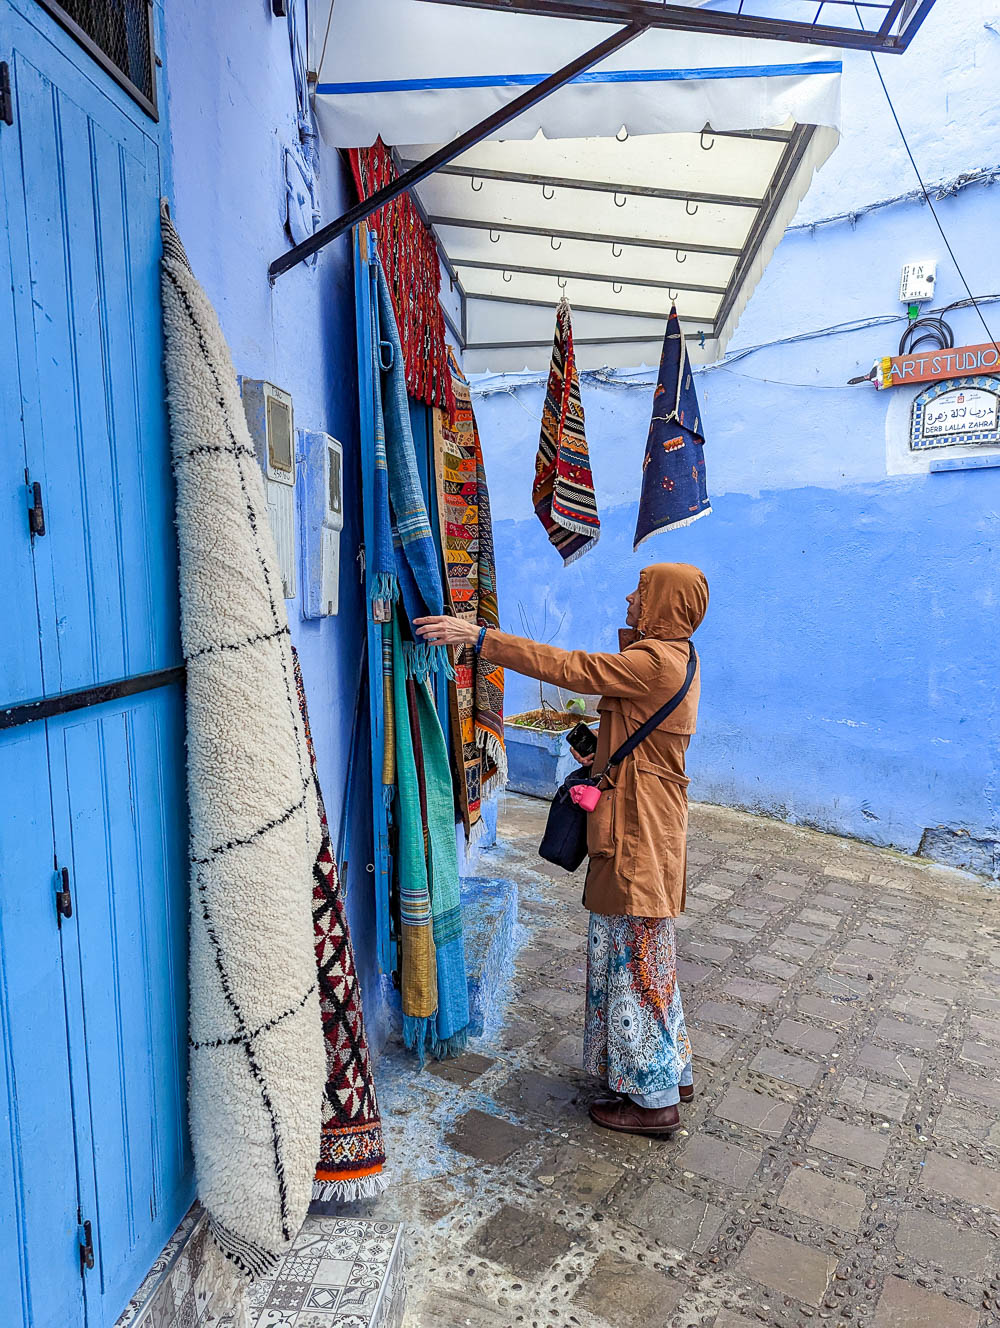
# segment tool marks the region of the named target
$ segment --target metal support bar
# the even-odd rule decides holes
[[[914,15],[895,33],[842,25],[790,20],[746,13],[741,3],[739,12],[711,10],[653,0],[430,0],[434,3],[447,3],[463,7],[571,20],[614,23],[641,23],[653,28],[717,34],[893,53],[904,52],[935,1],[924,0]],[[877,10],[881,16],[889,12],[890,28],[897,14],[896,3],[868,3],[858,0],[858,8]]]
[[[272,262],[269,268],[269,277],[271,281],[330,243],[383,206],[559,89],[578,75],[622,48],[646,31],[647,23],[629,23],[611,36],[578,57],[413,167],[394,181],[328,224]]]
[[[658,329],[650,335],[594,337],[573,337],[574,346],[661,343],[663,339],[662,331]],[[552,338],[541,340],[523,340],[500,342],[470,342],[465,348],[467,352],[529,348],[546,348],[551,346]],[[714,332],[707,329],[695,329],[695,336],[698,330],[705,330],[706,338],[714,337]]]
[[[437,174],[481,180],[520,184],[557,189],[582,190],[612,194],[624,194],[629,197],[702,203],[755,209],[759,208],[763,200],[746,196],[715,194],[706,192],[678,190],[572,178],[554,177],[452,164],[441,168]],[[787,135],[781,135],[776,141],[787,142]],[[414,163],[403,161],[402,165],[406,169]]]
[[[77,710],[121,699],[184,680],[186,671],[183,665],[137,675],[22,703],[14,704],[0,709],[0,730],[7,729],[73,712]]]
[[[634,318],[651,320],[662,327],[665,313],[589,304],[579,304],[574,302],[572,308],[574,314],[583,313],[594,313],[624,318]],[[551,311],[553,307],[552,299],[537,299],[468,292],[468,299],[473,302],[478,301],[544,308]],[[680,316],[680,323],[690,322],[702,325],[706,320]]]
[[[799,125],[787,146],[768,186],[768,195],[745,244],[743,254],[736,264],[716,317],[717,326],[723,327],[747,272],[754,261],[780,204],[787,186],[798,167],[814,134],[814,125]]]
[[[533,235],[598,244],[608,244],[653,249],[674,250],[739,258],[742,248],[714,246],[671,239],[658,239],[569,230],[496,221],[483,221],[476,219],[429,214],[429,221],[436,226],[452,226],[458,228],[495,231],[501,234]]]
[[[675,280],[663,281],[639,277],[631,277],[610,273],[584,272],[553,268],[489,262],[478,260],[455,259],[458,268],[469,268],[534,275],[550,276],[567,280],[597,281],[628,286],[637,286],[645,288],[684,290],[724,296],[728,288],[703,285]],[[473,293],[469,293],[469,299],[479,298]]]

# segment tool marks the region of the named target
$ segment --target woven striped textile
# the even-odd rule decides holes
[[[439,410],[434,413],[435,464],[438,488],[438,508],[446,573],[446,596],[455,615],[471,623],[499,627],[499,618],[490,502],[481,447],[469,387],[449,348],[455,410],[450,414]],[[503,727],[504,670],[489,660],[489,634],[481,654],[468,645],[457,652],[454,678],[449,685],[455,760],[465,773],[457,791],[468,844],[475,844],[484,831],[480,800],[506,784],[507,766]]]
[[[600,526],[585,430],[585,421],[574,354],[570,305],[564,296],[557,307],[555,333],[536,461],[532,498],[534,508],[551,542],[567,565],[580,557],[599,540]]]
[[[313,926],[326,1057],[326,1080],[319,1156],[313,1188],[313,1200],[350,1202],[375,1196],[385,1189],[383,1132],[365,1031],[362,1001],[337,864],[334,858],[326,812],[318,780],[304,685],[298,655],[293,646],[295,684],[320,814],[321,834],[313,870]]]
[[[448,649],[412,640],[409,624],[419,616],[444,613],[444,593],[439,556],[432,532],[416,459],[400,340],[386,278],[380,262],[378,272],[378,330],[373,343],[373,374],[381,389],[375,393],[375,482],[373,496],[375,507],[376,545],[371,597],[373,620],[385,623],[397,598],[401,597],[406,616],[404,651],[407,670],[420,680],[437,668],[450,676],[451,664]]]
[[[467,1043],[469,1017],[468,988],[461,918],[451,772],[446,745],[428,682],[406,677],[397,615],[393,623],[394,674],[393,685],[397,786],[393,807],[399,842],[395,859],[401,933],[401,986],[404,1042],[424,1060],[428,1050],[437,1058],[460,1052]]]

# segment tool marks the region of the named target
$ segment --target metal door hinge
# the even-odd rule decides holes
[[[31,536],[44,536],[46,532],[45,516],[41,485],[37,482],[29,482],[28,486],[29,492],[28,521]]]
[[[80,1224],[78,1231],[78,1236],[80,1251],[80,1270],[81,1276],[85,1275],[86,1271],[94,1268],[95,1261],[93,1241],[92,1224],[89,1219]]]
[[[58,922],[61,929],[63,919],[68,919],[72,917],[73,913],[72,896],[70,888],[68,868],[62,867],[58,872],[61,888],[56,888],[55,897]]]
[[[9,66],[7,62],[0,62],[0,120],[9,126],[13,125],[14,120],[13,113],[13,100],[11,88]]]

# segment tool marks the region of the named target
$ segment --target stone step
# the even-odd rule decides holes
[[[405,1301],[403,1228],[400,1223],[309,1214],[288,1255],[274,1270],[245,1289],[230,1266],[210,1245],[205,1211],[195,1205],[159,1258],[114,1328],[277,1328],[309,1328],[321,1321],[324,1328],[401,1328]]]

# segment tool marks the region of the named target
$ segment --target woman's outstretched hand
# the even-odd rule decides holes
[[[413,623],[417,635],[430,645],[452,645],[456,646],[475,645],[479,639],[480,626],[455,617],[442,615],[417,618]]]

